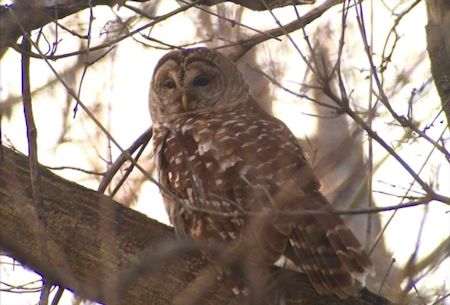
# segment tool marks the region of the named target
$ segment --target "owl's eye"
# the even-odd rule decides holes
[[[166,79],[163,83],[162,86],[167,89],[174,89],[176,86],[175,82],[171,79],[170,78]]]
[[[211,78],[206,75],[202,74],[194,78],[193,82],[192,83],[194,86],[199,87],[207,86],[210,82]]]

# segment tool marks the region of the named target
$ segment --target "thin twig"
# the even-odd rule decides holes
[[[90,52],[113,46],[119,42],[127,38],[139,33],[144,30],[157,24],[177,14],[187,10],[192,7],[199,3],[202,0],[196,0],[191,3],[181,7],[166,14],[155,18],[153,22],[148,23],[122,36],[116,38],[94,47],[89,48]],[[67,53],[62,55],[54,56],[48,56],[40,52],[37,54],[30,53],[29,55],[32,57],[44,59],[55,60],[69,57],[82,54],[87,52],[87,48],[83,50]],[[9,9],[9,12],[15,16],[17,22],[19,22],[12,9]],[[22,31],[26,31],[21,24],[18,24]],[[13,44],[12,48],[18,51],[18,47]]]
[[[381,295],[381,292],[384,285],[390,272],[396,261],[393,257],[386,271],[384,276],[377,293]]]
[[[89,2],[89,18],[87,36],[87,44],[85,56],[86,60],[89,60],[91,42],[92,36],[91,38],[92,27],[93,19],[94,21],[92,4],[93,3]],[[88,62],[86,62],[83,68],[83,69],[79,83],[79,86],[77,96],[81,96],[81,91],[83,84],[84,79],[88,68],[92,63]],[[78,104],[76,104],[73,110],[74,114],[73,116],[75,117],[77,112]],[[92,61],[95,62],[97,61]]]
[[[126,154],[133,155],[136,150],[140,147],[142,148],[138,153],[135,159],[137,161],[145,148],[147,144],[150,140],[152,136],[152,127],[151,127],[143,133],[138,139],[134,141],[132,145],[123,152],[121,154],[114,162],[104,176],[98,187],[98,192],[104,192],[110,183],[117,172],[121,167],[128,159]],[[125,181],[131,172],[134,167],[133,163],[128,169],[114,189],[111,193],[111,197],[113,197],[120,187]]]
[[[55,76],[60,82],[63,86],[69,95],[73,97],[78,104],[88,116],[92,121],[118,149],[134,166],[136,166],[146,178],[157,186],[163,194],[171,198],[176,202],[186,207],[187,208],[191,208],[184,200],[180,200],[177,196],[170,191],[163,187],[157,180],[153,178],[151,174],[138,163],[134,159],[129,153],[125,151],[119,143],[109,132],[103,125],[95,116],[76,94],[75,92],[59,74],[50,62],[41,51],[35,42],[32,41],[29,33],[26,32],[23,27],[19,24],[23,32],[24,37],[28,38],[33,46],[39,53],[49,68]],[[17,18],[12,10],[8,10],[16,20],[18,22]],[[174,15],[174,10],[170,14]]]
[[[368,143],[368,159],[367,163],[368,167],[367,174],[368,175],[367,182],[367,193],[368,207],[370,208],[374,206],[372,192],[373,194],[373,176],[374,172],[373,163],[373,139],[369,136]],[[369,85],[368,108],[369,110],[367,119],[369,128],[372,129],[373,125],[372,125],[374,117],[373,104],[373,78],[370,74]],[[367,217],[366,231],[365,244],[365,250],[368,251],[369,249],[372,237],[372,223],[373,221],[372,214],[368,214]],[[374,35],[373,31],[374,27],[374,8],[373,4],[374,0],[370,1],[371,8],[370,13],[371,11],[370,19],[371,25],[370,29],[371,29],[370,35],[371,43],[371,48],[373,44]],[[372,74],[372,69],[369,73]],[[382,283],[380,287],[381,290]],[[373,52],[371,49],[371,53]]]
[[[381,230],[378,234],[376,238],[374,240],[372,246],[369,251],[369,255],[375,248],[381,239],[384,234],[385,231],[389,225],[391,223],[397,212],[396,210],[389,218],[385,223]],[[422,172],[425,167],[427,163],[427,161],[431,156],[435,149],[434,145],[426,158],[426,160],[421,166],[418,172],[419,175]],[[414,177],[413,180],[410,184],[402,198],[401,202],[404,202],[402,201],[408,198],[408,196],[407,196],[411,191],[415,181]]]
[[[82,172],[86,174],[100,176],[102,176],[106,174],[103,172],[98,172],[81,168],[70,166],[52,166],[42,165],[41,163],[41,165],[50,170],[55,170],[53,171],[62,170],[72,170]]]
[[[65,288],[62,286],[58,286],[57,292],[56,293],[51,303],[51,305],[58,305],[60,301],[64,291],[65,291]]]
[[[22,57],[22,94],[25,119],[27,129],[28,149],[30,176],[30,180],[32,195],[35,206],[40,229],[38,233],[39,235],[39,254],[44,262],[47,258],[46,233],[46,227],[45,218],[41,214],[43,210],[42,207],[42,200],[40,192],[40,178],[38,166],[38,154],[37,133],[37,129],[34,121],[33,110],[31,99],[30,78],[30,58],[24,54]],[[32,42],[28,34],[28,37],[23,36],[22,47],[27,50],[31,50]]]
[[[404,272],[404,278],[407,277],[407,285],[403,291],[402,297],[406,299],[408,293],[413,286],[416,290],[420,298],[420,296],[415,286],[419,281],[421,279],[414,278],[415,268],[416,263],[419,250],[424,227],[428,214],[429,210],[429,206],[426,204],[425,209],[420,225],[417,238],[414,250],[411,255],[405,267],[403,268]]]
[[[45,280],[43,280],[43,285],[40,294],[39,302],[38,305],[48,305],[49,301],[50,294],[52,286],[53,286],[52,283]]]
[[[357,22],[359,26],[362,40],[372,74],[374,80],[378,91],[381,103],[383,104],[392,116],[401,126],[409,128],[434,146],[443,153],[449,163],[450,161],[450,154],[445,148],[435,141],[424,132],[419,129],[408,119],[405,116],[397,114],[391,105],[387,96],[385,93],[374,62],[372,56],[370,47],[367,39],[367,35],[365,27],[363,12],[361,3],[357,4],[355,0],[356,16]],[[423,181],[419,180],[417,181],[426,191],[427,187]]]
[[[399,39],[399,35],[397,33],[396,29],[402,19],[416,6],[421,2],[424,0],[415,0],[410,6],[400,13],[395,14],[397,17],[394,22],[386,37],[382,52],[381,51],[382,57],[381,55],[382,60],[380,66],[380,72],[382,72],[386,69],[388,64],[391,60],[394,51],[396,46]],[[395,39],[394,42],[391,47],[391,51],[386,57],[386,51],[388,44],[391,35],[395,35]]]
[[[443,305],[443,301],[447,298],[450,297],[450,293],[445,294],[443,297],[442,297],[436,300],[432,305],[437,305],[442,303]]]
[[[284,86],[274,78],[269,75],[263,71],[255,67],[251,66],[249,66],[252,70],[262,75],[266,78],[273,84],[283,90],[299,98],[305,99],[310,101],[320,106],[331,109],[338,113],[342,112],[341,108],[334,105],[325,103],[311,97],[305,94],[301,94],[289,89],[288,88]]]

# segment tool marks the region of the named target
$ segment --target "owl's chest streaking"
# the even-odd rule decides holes
[[[238,238],[248,222],[242,212],[256,212],[295,205],[300,197],[305,196],[304,189],[317,188],[318,184],[312,174],[294,137],[283,123],[265,113],[256,105],[250,103],[225,111],[210,111],[177,118],[167,122],[156,123],[154,127],[154,150],[157,158],[160,182],[164,190],[170,193],[163,196],[169,216],[177,232],[182,235],[189,235],[198,240],[232,240]],[[235,217],[221,217],[221,213],[228,216],[232,213]],[[203,211],[212,211],[209,215]],[[284,234],[288,234],[286,227]]]

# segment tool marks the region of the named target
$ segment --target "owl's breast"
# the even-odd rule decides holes
[[[159,135],[154,142],[156,155],[158,160],[159,176],[162,187],[176,197],[163,196],[169,216],[177,231],[204,241],[206,236],[211,239],[230,240],[236,239],[247,225],[246,214],[284,206],[295,205],[300,197],[304,195],[303,188],[308,184],[315,186],[315,180],[294,137],[283,123],[255,108],[247,106],[230,111],[207,112],[180,118],[157,126],[159,131],[154,134]],[[265,234],[268,236],[289,233],[289,227],[276,225],[279,230]]]

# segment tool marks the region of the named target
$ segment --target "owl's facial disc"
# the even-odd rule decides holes
[[[197,111],[212,106],[224,96],[224,91],[226,87],[226,81],[223,76],[223,74],[215,64],[207,62],[203,58],[195,59],[190,58],[190,60],[179,63],[171,59],[167,60],[158,70],[154,76],[154,80],[153,87],[157,95],[157,99],[160,101],[159,112],[166,115],[183,113]]]
[[[225,56],[215,51],[204,48],[189,49],[173,51],[165,55],[156,66],[151,85],[150,96],[150,109],[152,118],[163,120],[163,117],[191,114],[200,111],[213,109],[218,110],[223,107],[227,107],[247,102],[249,94],[248,88],[236,66]]]

